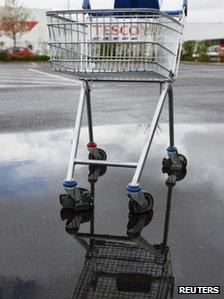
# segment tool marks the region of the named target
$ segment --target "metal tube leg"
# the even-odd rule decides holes
[[[138,213],[145,212],[153,207],[153,199],[151,195],[147,193],[146,194],[142,191],[141,187],[138,182],[139,182],[142,173],[146,160],[154,135],[163,107],[167,94],[169,88],[169,84],[167,82],[163,87],[158,104],[151,123],[148,140],[144,147],[139,160],[136,170],[131,183],[127,186],[128,197],[130,198],[129,207],[131,211],[131,212]],[[138,205],[136,206],[135,201]]]
[[[166,248],[167,244],[169,229],[170,214],[171,206],[172,193],[174,185],[168,185],[167,203],[166,208],[166,212],[164,228],[163,239],[162,248],[162,252],[164,252]]]
[[[86,96],[87,116],[88,120],[89,141],[88,145],[87,143],[87,148],[90,154],[91,153],[96,159],[99,158],[100,158],[99,152],[97,148],[97,144],[94,142],[93,131],[92,117],[91,104],[91,92],[90,87],[88,81],[86,81],[86,88],[85,92]]]
[[[187,160],[183,155],[179,154],[177,148],[175,147],[174,136],[174,101],[173,88],[171,83],[169,86],[168,93],[169,113],[169,137],[170,139],[169,144],[170,142],[168,149],[167,147],[167,152],[169,159],[163,159],[163,163],[162,161],[164,171],[167,171],[167,169],[178,170],[182,170],[186,169],[187,161]]]
[[[90,91],[91,93],[90,87],[88,81],[86,81],[86,97],[87,113],[88,123],[89,139],[89,143],[87,144],[87,148],[89,152],[89,158],[95,160],[106,160],[107,156],[104,150],[97,147],[97,145],[94,141],[93,130],[92,118],[91,103],[91,96]]]
[[[167,153],[169,157],[169,159],[172,163],[177,164],[179,163],[177,154],[177,150],[175,146],[174,145],[174,105],[173,100],[174,102],[173,89],[172,84],[169,85],[168,94],[168,99],[169,117],[169,146],[167,149]],[[165,166],[164,162],[163,163]]]
[[[86,91],[85,89],[86,97],[87,114],[88,119],[88,123],[89,137],[89,142],[92,143],[94,142],[93,133],[92,117],[91,106],[91,98],[90,94],[91,90],[90,89],[89,84],[90,83],[86,82]]]
[[[160,83],[159,95],[160,93],[160,96],[163,90],[163,83]]]
[[[74,138],[72,143],[72,147],[69,164],[66,180],[65,179],[64,186],[66,188],[70,188],[74,187],[74,181],[73,177],[74,167],[74,161],[77,155],[78,145],[80,134],[83,111],[85,103],[85,86],[82,86],[80,96],[76,118],[75,126],[74,131]],[[69,186],[69,182],[70,182],[72,186]]]
[[[170,85],[166,84],[165,85],[160,97],[155,113],[151,123],[149,134],[149,138],[147,142],[144,147],[137,166],[132,182],[130,185],[132,186],[136,186],[137,185],[139,180],[146,161],[147,156],[153,139],[154,135],[159,119],[166,97],[169,86]]]
[[[170,143],[170,147],[174,147],[174,103],[173,88],[171,84],[170,84],[168,92],[169,114],[169,129]]]

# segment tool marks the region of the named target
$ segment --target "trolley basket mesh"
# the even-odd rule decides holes
[[[172,17],[158,10],[146,9],[116,9],[112,10],[91,10],[69,11],[53,11],[47,13],[48,20],[49,42],[51,53],[51,57],[50,61],[54,70],[61,72],[72,74],[83,80],[106,80],[159,81],[170,80],[171,74],[176,74],[179,60],[179,55],[182,38],[183,24],[184,15],[180,19]]]
[[[174,280],[172,275],[171,264],[168,246],[165,257],[161,259],[157,258],[147,250],[137,246],[110,242],[97,242],[93,248],[87,252],[85,263],[77,285],[75,291],[73,298],[128,298],[166,298],[172,289]]]

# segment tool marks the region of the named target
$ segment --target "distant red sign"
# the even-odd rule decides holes
[[[224,42],[222,42],[220,46],[219,55],[220,58],[224,58]]]
[[[37,21],[33,20],[29,21],[27,21],[27,25],[29,29],[30,30],[31,30],[39,23]]]
[[[26,22],[27,27],[27,31],[29,31],[33,29],[38,23],[38,21],[32,20]],[[1,27],[1,22],[0,24],[0,31],[4,32],[4,31]]]

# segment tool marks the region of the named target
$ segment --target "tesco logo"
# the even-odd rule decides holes
[[[92,33],[93,37],[95,40],[100,39],[107,39],[111,38],[114,39],[118,39],[126,37],[132,37],[130,38],[136,37],[139,35],[140,31],[138,25],[132,24],[112,25],[108,24],[92,24]]]

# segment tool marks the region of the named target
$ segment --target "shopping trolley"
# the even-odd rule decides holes
[[[78,200],[82,197],[81,190],[74,175],[75,165],[99,165],[119,167],[134,168],[135,172],[132,180],[127,187],[127,193],[130,199],[129,207],[132,212],[139,213],[145,212],[151,208],[153,203],[153,197],[141,188],[139,182],[162,110],[167,94],[169,105],[169,125],[170,145],[167,150],[168,158],[163,160],[163,165],[173,169],[181,169],[186,168],[187,162],[186,158],[178,152],[174,144],[173,83],[177,77],[180,58],[184,25],[187,14],[187,0],[183,0],[182,10],[167,12],[163,12],[159,10],[158,0],[145,1],[115,0],[115,10],[93,10],[89,9],[79,10],[55,11],[47,12],[51,54],[50,64],[55,71],[72,75],[83,82],[80,95],[74,131],[74,136],[67,176],[63,184],[68,196]],[[114,162],[108,161],[106,152],[97,146],[94,139],[93,132],[91,104],[91,84],[96,81],[108,81],[147,82],[160,84],[160,93],[158,103],[148,133],[148,138],[138,162]],[[89,153],[89,159],[83,160],[77,158],[77,153],[83,113],[85,103],[87,108],[89,139],[87,146]],[[128,8],[133,3],[151,4],[149,8]],[[89,1],[85,2],[90,9]],[[135,132],[132,137],[135,138]]]
[[[168,178],[166,184],[168,188],[167,195],[162,242],[159,244],[151,244],[146,238],[142,236],[142,230],[148,229],[153,217],[153,209],[143,214],[137,215],[130,213],[127,228],[127,236],[102,234],[96,233],[95,224],[95,216],[93,211],[82,213],[77,212],[63,208],[61,211],[61,219],[66,222],[65,228],[67,233],[73,236],[74,238],[86,252],[84,266],[82,270],[75,289],[73,299],[84,298],[146,298],[163,299],[173,296],[174,280],[170,251],[168,240],[170,217],[173,188],[178,181],[183,180],[186,174],[186,169],[181,171],[175,170],[168,173]],[[92,172],[89,178],[91,194],[93,201],[96,200],[95,195],[95,184],[97,179],[93,179]],[[80,232],[82,224],[89,222],[89,232]],[[103,166],[95,166],[95,172],[97,173]],[[166,172],[165,168],[162,172]]]

